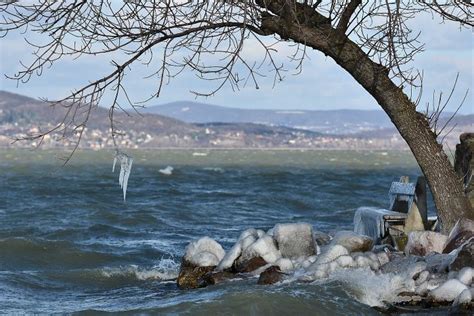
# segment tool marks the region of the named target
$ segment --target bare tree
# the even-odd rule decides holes
[[[34,75],[39,75],[59,59],[70,56],[76,58],[86,55],[110,55],[114,70],[51,105],[66,108],[63,122],[52,129],[34,136],[41,139],[48,133],[60,132],[65,136],[74,135],[79,141],[92,109],[107,92],[113,94],[113,101],[109,104],[112,138],[116,132],[114,114],[117,109],[123,109],[123,102],[128,102],[134,109],[140,104],[129,99],[124,82],[125,76],[138,64],[146,64],[158,85],[150,97],[158,97],[164,85],[187,68],[194,71],[199,78],[216,82],[216,89],[206,92],[196,92],[197,95],[212,95],[226,84],[237,90],[242,84],[252,82],[257,88],[259,79],[269,74],[264,71],[270,66],[275,81],[284,79],[283,66],[278,62],[276,45],[279,41],[293,43],[294,53],[290,56],[300,69],[308,48],[317,50],[330,57],[350,74],[380,104],[409,146],[428,181],[445,230],[450,229],[459,217],[474,218],[472,208],[464,193],[461,179],[457,176],[425,115],[416,110],[421,97],[412,98],[406,92],[421,86],[421,74],[411,66],[414,56],[424,49],[417,36],[407,24],[424,11],[439,15],[444,19],[456,22],[462,27],[472,27],[474,23],[470,1],[417,1],[385,0],[363,1],[359,0],[305,1],[275,0],[244,0],[196,1],[174,0],[155,1],[137,0],[118,1],[106,0],[64,0],[60,1],[22,1],[0,4],[2,35],[25,30],[43,35],[41,44],[30,43],[34,50],[36,59],[11,78],[24,82]],[[258,43],[262,50],[261,61],[247,60],[242,52],[249,41]]]

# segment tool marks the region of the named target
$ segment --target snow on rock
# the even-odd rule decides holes
[[[433,252],[442,253],[446,243],[448,237],[442,234],[436,232],[430,231],[413,231],[408,234],[408,240],[407,244],[405,248],[405,253],[408,254],[423,256]]]
[[[467,290],[463,290],[458,296],[453,303],[453,305],[465,304],[469,304],[473,299],[472,294],[472,289],[465,289]]]
[[[225,255],[221,261],[219,263],[216,269],[218,271],[222,271],[231,267],[236,259],[240,256],[242,252],[242,248],[241,243],[237,242]]]
[[[184,259],[189,262],[199,267],[214,266],[218,265],[220,261],[224,258],[225,252],[221,245],[211,238],[206,236],[192,242],[186,247],[185,252]]]
[[[466,267],[462,269],[461,269],[457,275],[456,279],[468,286],[471,285],[473,276],[473,273],[474,269],[470,267]]]
[[[292,224],[276,224],[273,230],[273,236],[277,243],[282,256],[286,258],[295,258],[304,256],[307,257],[317,253],[316,244],[313,238],[313,229],[311,225],[307,223],[296,223]]]
[[[448,280],[438,287],[430,292],[429,294],[435,301],[444,302],[450,302],[455,300],[464,290],[468,289],[468,287],[455,278]]]
[[[371,250],[373,245],[373,239],[367,236],[363,235],[350,231],[338,231],[334,237],[331,242],[331,244],[344,246],[349,252],[355,252],[359,251],[363,252]]]
[[[281,271],[286,272],[292,271],[294,268],[293,262],[288,258],[279,258],[275,263],[275,265],[279,267]]]
[[[338,245],[332,245],[327,248],[325,252],[321,253],[317,259],[316,258],[315,264],[327,263],[332,261],[341,256],[350,254],[349,253],[349,252],[344,246]]]
[[[275,242],[271,236],[265,234],[265,235],[260,238],[243,250],[241,257],[242,260],[247,260],[250,258],[259,256],[264,259],[268,263],[273,263],[277,261],[281,256],[280,251],[276,248]]]

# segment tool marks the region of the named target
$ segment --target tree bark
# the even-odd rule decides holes
[[[442,224],[443,231],[448,232],[454,225],[457,219],[464,217],[474,219],[474,214],[469,201],[464,193],[462,181],[457,175],[442,147],[437,141],[437,137],[431,129],[424,115],[416,111],[416,106],[403,91],[401,87],[397,86],[389,77],[389,70],[373,61],[359,46],[348,38],[345,33],[332,27],[325,17],[315,11],[309,11],[302,6],[296,6],[293,18],[297,18],[290,23],[287,16],[283,18],[272,15],[263,15],[262,20],[262,30],[266,33],[277,34],[284,39],[289,39],[305,45],[322,52],[333,59],[343,68],[368,92],[372,95],[387,114],[410,148],[429,184]],[[274,13],[281,12],[276,7]]]

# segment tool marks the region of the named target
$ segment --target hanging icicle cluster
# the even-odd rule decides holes
[[[120,166],[119,183],[123,191],[123,196],[124,202],[126,199],[126,193],[128,184],[128,180],[130,175],[133,161],[133,158],[129,156],[124,153],[117,150],[114,158],[112,172],[116,171],[115,170],[115,166],[118,160],[120,162]]]

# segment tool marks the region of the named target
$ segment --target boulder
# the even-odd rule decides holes
[[[216,269],[216,270],[221,271],[231,268],[237,258],[241,255],[242,251],[242,247],[240,242],[237,242],[225,255],[221,261],[219,263]]]
[[[294,265],[292,261],[288,258],[280,258],[275,262],[275,266],[278,266],[281,271],[288,272],[292,270],[294,270]]]
[[[464,290],[468,289],[468,287],[459,281],[455,279],[448,280],[438,287],[430,292],[429,295],[432,299],[438,302],[451,302],[455,300]]]
[[[316,244],[313,238],[313,229],[311,225],[307,223],[296,223],[292,224],[276,224],[273,230],[273,237],[277,243],[279,249],[283,258],[288,258],[308,257],[315,254],[316,254]]]
[[[214,270],[215,266],[205,266],[201,267],[194,264],[186,260],[183,260],[177,280],[177,284],[180,289],[192,289],[205,286],[208,284],[202,282],[202,277],[206,274],[213,270]]]
[[[450,270],[458,271],[464,268],[465,267],[474,267],[474,238],[471,239],[471,240],[464,244],[461,248],[456,251],[457,253],[455,259],[451,262],[450,267],[449,265]]]
[[[442,253],[447,240],[447,236],[436,232],[430,231],[413,231],[408,234],[408,241],[406,245],[404,250],[407,255],[409,254],[421,256],[425,256],[428,254],[433,252],[438,253]]]
[[[332,245],[327,248],[325,252],[321,253],[317,258],[313,265],[311,265],[311,267],[319,265],[324,263],[328,263],[336,259],[341,256],[349,254],[348,250],[343,246],[339,245]]]
[[[326,245],[330,243],[331,239],[330,235],[320,231],[313,231],[313,239],[314,239],[316,244],[320,246],[322,246]]]
[[[230,272],[224,271],[212,271],[203,275],[200,279],[200,283],[201,287],[209,285],[213,285],[221,283],[227,280],[228,280],[232,279],[236,277],[236,274]]]
[[[453,303],[453,305],[470,304],[470,303],[473,299],[472,294],[470,289],[465,289],[467,290],[462,291]]]
[[[262,258],[268,263],[273,263],[278,260],[281,256],[280,251],[278,250],[272,237],[268,235],[264,235],[246,248],[242,252],[242,256],[237,260],[244,261],[251,259],[251,258],[260,256]]]
[[[474,237],[474,221],[466,218],[463,218],[458,220],[453,228],[450,233],[444,249],[442,253],[449,253],[454,250],[458,248],[468,241]]]
[[[456,279],[458,280],[467,286],[470,286],[472,282],[473,275],[474,269],[470,267],[466,267],[462,269],[461,269],[457,275]]]
[[[346,248],[350,252],[363,252],[371,250],[373,245],[373,239],[367,236],[358,234],[354,232],[350,231],[339,231],[334,237],[331,242],[331,245],[340,245]]]
[[[273,284],[279,282],[283,279],[284,274],[280,271],[279,267],[275,266],[271,266],[261,273],[257,283],[261,285],[266,285]]]
[[[266,265],[267,263],[262,257],[258,256],[254,257],[252,257],[245,260],[238,260],[234,266],[233,270],[236,272],[241,273],[246,273],[251,272],[258,269],[259,268]]]
[[[188,262],[192,265],[199,267],[217,266],[222,259],[225,255],[225,251],[223,249],[221,245],[214,240],[208,237],[203,237],[198,240],[192,242],[187,246],[185,250],[184,261]]]

